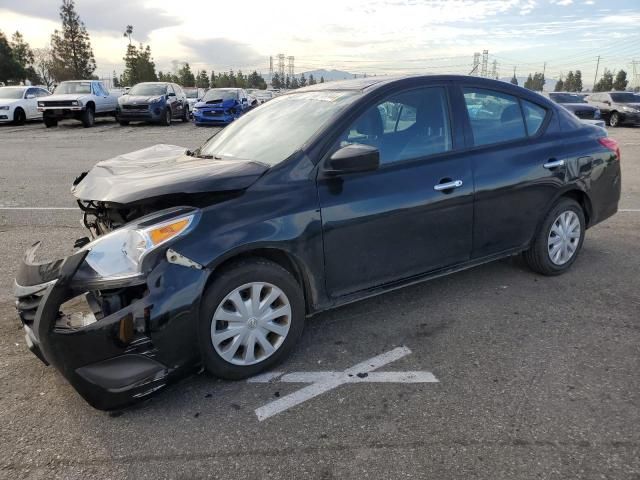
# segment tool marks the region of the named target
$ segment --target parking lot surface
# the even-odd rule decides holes
[[[403,354],[374,372],[429,372],[437,381],[410,383],[367,381],[367,373],[350,372],[362,380],[344,383],[264,419],[264,407],[309,385],[284,381],[286,376],[262,382],[226,382],[201,374],[190,377],[136,407],[112,415],[90,408],[54,369],[45,367],[26,347],[12,298],[13,278],[23,251],[36,240],[43,240],[42,255],[52,258],[72,252],[73,240],[85,235],[69,188],[74,178],[98,161],[161,142],[194,148],[216,131],[175,122],[170,128],[137,124],[122,128],[112,121],[98,120],[95,127],[88,130],[73,122],[63,122],[57,129],[45,129],[41,123],[0,127],[0,355],[0,478],[150,478],[398,479],[402,478],[465,479],[640,479],[640,131],[640,127],[609,130],[621,144],[623,179],[622,209],[616,216],[588,231],[581,255],[569,273],[559,277],[542,277],[528,271],[518,258],[496,262],[317,315],[309,320],[301,342],[293,356],[277,368],[284,375],[300,372],[342,372],[392,350]]]

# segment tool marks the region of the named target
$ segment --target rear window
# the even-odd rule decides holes
[[[546,109],[536,104],[529,102],[525,100],[522,100],[522,104],[525,118],[525,121],[528,133],[531,136],[537,134],[542,126],[544,119],[546,115]]]

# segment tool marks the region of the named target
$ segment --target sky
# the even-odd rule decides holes
[[[623,68],[631,73],[633,59],[639,62],[636,68],[640,74],[640,0],[325,0],[314,2],[299,0],[245,1],[175,0],[76,0],[76,9],[89,31],[100,77],[110,76],[114,70],[121,74],[124,67],[122,59],[128,41],[122,34],[126,25],[134,25],[133,41],[150,45],[158,70],[173,70],[179,62],[188,61],[194,69],[235,70],[268,72],[270,55],[281,53],[295,57],[295,73],[322,68],[343,70],[358,74],[379,75],[405,73],[470,73],[474,52],[489,51],[489,71],[494,60],[500,77],[512,76],[515,66],[518,77],[544,69],[548,78],[557,78],[570,70],[581,69],[586,84],[593,83],[598,55],[600,59],[599,70]],[[0,0],[0,29],[8,36],[17,28],[34,48],[47,45],[51,34],[60,24],[58,14],[59,2],[52,0]]]

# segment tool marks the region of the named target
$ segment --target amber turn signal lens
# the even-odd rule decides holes
[[[149,232],[149,236],[154,245],[157,245],[177,235],[183,231],[189,224],[189,219],[182,219],[175,222],[152,230]]]

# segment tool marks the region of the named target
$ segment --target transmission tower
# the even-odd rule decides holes
[[[282,81],[285,77],[285,55],[283,54],[279,54],[277,55],[278,63],[278,74],[281,80]]]
[[[492,63],[491,79],[498,79],[499,74],[498,76],[497,60],[494,60]]]
[[[478,76],[479,72],[480,58],[480,53],[475,51],[473,59],[473,64],[471,72],[471,75],[476,76]]]
[[[288,63],[287,68],[289,77],[292,78],[294,77],[294,56],[289,56],[287,57]]]
[[[632,81],[632,86],[635,90],[635,88],[640,88],[640,61],[633,60],[632,63],[632,74],[633,72]]]
[[[488,66],[488,50],[483,50],[482,55],[482,61],[481,76],[483,77],[487,77],[488,71],[487,72]]]
[[[269,76],[271,80],[273,77],[273,72],[274,74],[273,67],[273,56],[270,56],[269,59]]]

